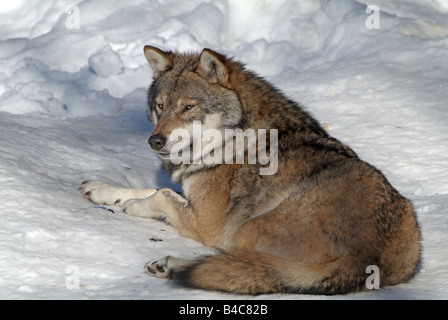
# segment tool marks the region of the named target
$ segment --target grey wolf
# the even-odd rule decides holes
[[[410,202],[393,187],[379,170],[360,159],[352,149],[328,134],[312,116],[268,82],[245,68],[241,63],[206,48],[199,54],[185,54],[169,52],[150,46],[145,46],[144,53],[153,71],[153,80],[148,92],[148,118],[155,126],[149,140],[150,147],[163,159],[163,167],[183,189],[183,196],[170,189],[126,189],[95,181],[84,182],[81,187],[86,198],[98,204],[121,205],[127,214],[163,220],[175,227],[183,236],[192,238],[218,250],[217,254],[190,261],[169,256],[149,262],[146,267],[151,275],[171,279],[182,286],[252,295],[277,292],[334,295],[366,290],[366,269],[370,264],[378,267],[382,287],[406,282],[412,277],[420,256],[420,232],[415,213]],[[276,129],[278,133],[278,169],[273,175],[259,175],[263,163],[225,163],[217,164],[171,163],[169,155],[174,144],[170,136],[175,129],[191,130],[192,121],[200,121],[204,128],[227,129]],[[253,151],[246,143],[244,151],[247,155]]]

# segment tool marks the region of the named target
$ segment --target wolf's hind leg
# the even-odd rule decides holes
[[[184,269],[196,263],[196,261],[177,258],[171,256],[167,256],[160,259],[153,260],[146,263],[145,268],[150,274],[156,277],[163,278],[172,278],[173,272],[179,271]]]
[[[97,204],[104,205],[114,205],[121,206],[125,202],[130,199],[143,199],[148,197],[152,195],[157,192],[157,189],[142,189],[124,188],[115,186],[99,181],[84,181],[81,185],[80,189],[83,195],[89,200]]]

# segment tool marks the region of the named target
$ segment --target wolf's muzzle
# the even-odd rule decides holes
[[[152,149],[159,151],[165,146],[166,142],[166,137],[163,135],[159,133],[154,135],[153,136],[152,134],[148,140],[148,142]]]

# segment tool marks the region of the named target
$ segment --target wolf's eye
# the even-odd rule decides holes
[[[157,107],[161,110],[163,110],[164,106],[163,104],[157,104]]]
[[[192,109],[195,105],[186,105],[184,109],[184,111],[187,111]]]

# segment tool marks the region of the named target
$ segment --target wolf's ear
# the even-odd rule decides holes
[[[172,52],[165,52],[157,48],[152,46],[146,45],[144,49],[145,56],[151,66],[153,70],[154,75],[154,79],[158,78],[161,74],[171,69],[173,65],[173,61],[174,55]]]
[[[197,73],[209,82],[212,83],[218,83],[226,87],[230,87],[229,76],[229,71],[226,65],[226,57],[215,52],[209,49],[203,49],[198,62],[196,69]]]

